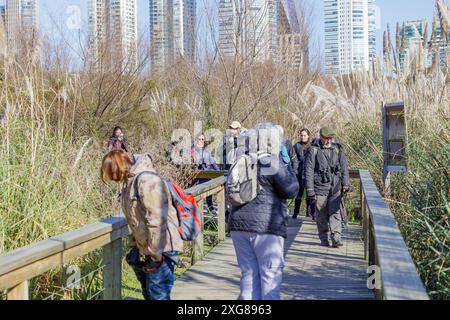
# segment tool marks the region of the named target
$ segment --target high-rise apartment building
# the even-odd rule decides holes
[[[333,75],[350,73],[356,70],[369,70],[370,57],[374,58],[376,50],[375,31],[376,25],[375,8],[374,0],[324,0],[325,40],[325,61],[326,73]]]
[[[219,0],[219,51],[223,57],[231,57],[237,55],[243,59],[253,62],[262,62],[269,61],[278,62],[280,58],[279,54],[280,0]]]
[[[91,61],[97,68],[102,65],[109,69],[114,68],[119,68],[125,71],[135,69],[138,62],[137,39],[138,28],[137,9],[137,0],[88,0],[90,57]]]
[[[151,60],[152,68],[163,68],[171,64],[178,58],[183,57],[191,61],[195,61],[196,25],[196,0],[150,0],[150,26],[151,48]]]
[[[368,0],[368,4],[369,26],[369,35],[368,33],[369,40],[368,38],[369,44],[369,63],[370,63],[375,60],[377,55],[376,48],[376,34],[378,26],[378,25],[377,21],[379,12],[377,12],[377,7],[375,4],[375,0]]]
[[[308,50],[309,43],[308,42],[308,36],[302,32],[299,21],[295,4],[293,0],[280,0],[279,3],[279,39],[280,61],[282,64],[294,67],[306,67],[309,59]]]
[[[443,27],[439,26],[437,28],[436,37],[439,53],[439,66],[442,68],[450,68],[450,34],[448,34],[448,39],[445,39],[445,36],[443,36],[442,28]]]
[[[1,9],[1,13],[6,41],[6,45],[8,52],[16,54],[23,53],[27,54],[35,49],[38,42],[39,22],[39,0],[6,0],[4,5]]]
[[[405,39],[404,49],[399,55],[399,59],[400,67],[403,71],[406,61],[409,61],[412,56],[415,55],[419,47],[419,43],[424,43],[425,31],[427,23],[426,18],[421,20],[415,20],[407,21],[402,29],[400,33],[400,37]],[[428,61],[425,62],[428,64]]]

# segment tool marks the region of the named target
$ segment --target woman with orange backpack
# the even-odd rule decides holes
[[[157,173],[153,165],[150,154],[135,155],[132,160],[124,150],[116,150],[108,153],[102,160],[101,177],[104,182],[111,181],[119,183],[121,188],[120,198],[122,209],[125,215],[134,238],[127,260],[129,262],[133,261],[132,266],[142,286],[145,299],[155,300],[169,300],[174,281],[174,267],[179,262],[178,254],[183,251],[183,242],[178,229],[179,224],[177,210],[172,203],[172,196],[165,183]],[[142,263],[139,258],[143,257]]]

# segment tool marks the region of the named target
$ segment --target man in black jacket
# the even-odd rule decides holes
[[[331,236],[332,247],[337,247],[342,246],[341,238],[342,230],[342,220],[340,212],[341,199],[344,193],[348,192],[350,188],[348,165],[343,148],[340,144],[332,142],[335,132],[326,126],[320,130],[320,141],[318,145],[313,146],[306,159],[305,168],[305,178],[307,193],[308,197],[316,200],[316,220],[318,229],[319,237],[323,246],[329,246],[329,233]]]

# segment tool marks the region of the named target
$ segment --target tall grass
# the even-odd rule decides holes
[[[168,163],[166,152],[173,129],[183,128],[193,131],[194,121],[203,121],[204,129],[216,128],[224,132],[230,119],[241,121],[245,127],[252,128],[257,122],[269,120],[281,124],[290,138],[295,139],[300,128],[307,127],[315,134],[323,124],[336,127],[352,168],[368,168],[381,190],[383,159],[381,133],[381,101],[405,101],[408,136],[408,173],[393,176],[389,202],[426,287],[433,298],[449,298],[450,278],[450,227],[450,80],[447,69],[425,70],[421,68],[388,73],[381,63],[375,63],[369,72],[357,72],[347,76],[328,78],[316,71],[265,64],[249,66],[242,70],[225,65],[210,65],[201,70],[184,61],[179,61],[159,75],[95,73],[84,71],[74,75],[56,65],[46,69],[37,65],[19,65],[11,61],[2,61],[0,68],[0,252],[8,251],[84,225],[120,211],[115,186],[101,184],[99,177],[99,164],[106,150],[105,142],[113,125],[123,125],[134,152],[152,152],[157,166],[163,175],[187,187],[195,174],[194,170],[182,170]],[[35,282],[36,289],[46,288],[54,274]],[[230,68],[236,71],[235,80],[230,82],[227,72]],[[80,262],[95,268],[95,263],[85,260]]]

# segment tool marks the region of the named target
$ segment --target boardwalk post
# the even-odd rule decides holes
[[[197,238],[193,241],[193,246],[192,265],[193,265],[202,259],[204,254],[203,248],[204,238],[203,225],[204,227],[204,216],[203,211],[204,203],[204,199],[202,199],[198,201],[198,205],[200,213],[200,220],[202,227],[202,233],[199,234]]]
[[[226,228],[225,215],[225,193],[224,189],[217,194],[218,210],[218,240],[220,241],[224,241],[225,239]]]
[[[102,247],[103,249],[103,257],[105,266],[103,272],[104,289],[103,300],[122,300],[121,292],[122,272],[122,237]]]
[[[7,291],[7,300],[29,300],[29,290],[28,281],[25,281]]]
[[[361,213],[361,217],[363,226],[363,230],[364,250],[364,259],[368,261],[368,234],[369,226],[367,210],[366,205],[366,201],[364,193],[362,180],[360,180],[360,185]]]

